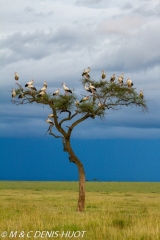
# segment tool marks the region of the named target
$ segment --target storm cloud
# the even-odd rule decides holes
[[[15,87],[14,82],[14,72],[17,71],[20,76],[19,82],[24,86],[26,82],[33,78],[35,82],[35,86],[40,88],[46,79],[50,93],[59,87],[63,93],[61,84],[64,80],[70,87],[75,89],[75,92],[79,97],[86,92],[81,87],[80,80],[83,69],[89,66],[91,67],[91,77],[96,80],[100,79],[102,68],[106,71],[108,80],[114,72],[117,76],[124,71],[125,80],[130,77],[138,91],[144,90],[145,98],[149,107],[148,113],[141,113],[138,108],[130,109],[121,109],[115,112],[109,112],[106,116],[105,121],[96,120],[92,121],[87,121],[75,130],[74,136],[88,137],[91,135],[82,129],[85,127],[90,129],[95,138],[133,137],[134,138],[156,138],[160,137],[160,120],[159,107],[160,97],[159,93],[160,89],[159,83],[160,69],[160,6],[159,1],[155,0],[149,3],[146,1],[136,1],[132,2],[123,0],[106,2],[105,0],[85,1],[78,0],[72,1],[57,1],[45,0],[25,1],[15,0],[14,2],[9,0],[7,5],[4,0],[0,0],[1,4],[1,8],[0,13],[3,20],[3,25],[0,38],[0,42],[1,48],[0,53],[2,61],[0,73],[1,75],[1,88],[3,92],[0,97],[2,106],[0,110],[1,118],[1,135],[12,134],[22,135],[27,124],[33,129],[38,136],[41,129],[47,128],[45,122],[45,114],[48,114],[47,110],[39,107],[24,106],[18,107],[14,106],[10,101],[11,95],[10,91]]]

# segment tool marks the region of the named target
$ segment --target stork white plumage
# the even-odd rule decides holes
[[[92,91],[90,87],[88,87],[85,83],[85,87],[84,85],[86,91],[87,91],[91,93],[92,93]]]
[[[15,89],[12,89],[12,98],[15,98],[16,94],[16,93]]]
[[[38,95],[37,94],[38,97],[42,97],[47,93],[45,91],[40,91]]]
[[[53,118],[54,117],[53,113],[52,113],[48,115],[48,118]]]
[[[53,94],[53,96],[55,96],[59,95],[60,89],[57,89]]]
[[[34,81],[33,78],[30,82],[26,83],[25,87],[28,87],[29,85],[33,85]]]
[[[87,96],[83,97],[80,101],[80,103],[86,101],[90,99],[90,96]]]
[[[46,91],[47,87],[47,84],[43,84],[45,85],[39,90],[42,91]]]
[[[127,80],[127,85],[129,88],[133,86],[133,83],[131,79],[129,77]]]
[[[47,82],[45,80],[43,85],[47,88]]]
[[[141,90],[140,89],[140,94],[139,95],[142,100],[144,97],[143,91]]]
[[[88,75],[89,71],[90,73],[91,68],[89,66],[88,69],[84,69],[83,74],[82,72],[82,76],[87,75]]]
[[[54,114],[52,113],[48,115],[48,118],[54,118]],[[58,116],[57,117],[58,119]]]
[[[17,80],[18,82],[19,78],[18,73],[16,71],[15,74],[15,80]]]
[[[91,82],[89,87],[91,90],[93,94],[96,90],[95,86],[91,85],[93,84]]]
[[[124,73],[122,72],[120,76],[122,79],[123,81],[124,79]]]
[[[118,80],[118,82],[121,84],[119,85],[123,85],[123,77],[122,79],[121,75],[119,75]]]
[[[106,72],[105,74],[104,70],[102,70],[102,76],[101,74],[102,79],[105,79],[106,77]]]
[[[116,78],[115,72],[111,77],[110,80],[110,82],[114,82]]]
[[[45,86],[41,88],[40,91],[46,91],[47,87]]]
[[[63,88],[66,94],[71,93],[73,92],[66,86],[65,82],[62,83],[63,87]]]
[[[52,125],[54,125],[54,122],[52,121],[48,118],[47,120],[46,118],[46,122]]]

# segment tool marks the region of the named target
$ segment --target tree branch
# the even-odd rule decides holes
[[[53,106],[52,109],[54,117],[54,122],[57,129],[65,138],[67,134],[65,131],[61,126],[61,124],[60,126],[57,120],[57,113],[55,108]]]
[[[93,117],[88,113],[86,115],[76,121],[70,126],[67,134],[68,134],[68,136],[69,138],[71,133],[73,129],[73,128],[83,121],[89,117]]]
[[[62,123],[69,120],[73,119],[78,113],[79,115],[79,112],[77,110],[76,113],[71,116],[67,118],[62,119],[59,123],[60,127]]]

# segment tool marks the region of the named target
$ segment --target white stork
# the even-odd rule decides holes
[[[25,87],[29,87],[28,86],[33,84],[34,82],[33,78],[30,82],[26,83]]]
[[[84,85],[86,91],[87,91],[91,93],[92,93],[92,91],[90,87],[88,87],[85,83],[85,87]]]
[[[47,87],[47,85],[45,85],[39,90],[42,91],[46,91]]]
[[[12,89],[12,98],[15,98],[16,94],[16,93],[15,89]]]
[[[15,80],[17,80],[18,82],[19,78],[18,73],[16,71],[15,74]]]
[[[121,75],[119,75],[118,80],[118,81],[122,87],[123,84],[123,77],[122,79]]]
[[[54,117],[53,113],[52,113],[48,115],[48,118],[54,118]],[[58,116],[57,117],[58,119]]]
[[[87,75],[88,75],[89,71],[90,73],[91,68],[89,66],[88,69],[84,69],[83,74],[82,72],[82,76]]]
[[[127,80],[127,85],[129,88],[133,86],[133,83],[131,79],[129,77]]]
[[[116,78],[115,72],[111,77],[110,80],[110,82],[114,82],[114,81]]]
[[[91,85],[93,84],[91,82],[89,87],[91,90],[93,94],[96,90],[95,86]]]
[[[124,73],[122,72],[120,76],[122,79],[123,81],[124,79]]]
[[[53,118],[54,117],[53,113],[52,113],[48,115],[49,118]]]
[[[53,94],[53,96],[55,96],[59,95],[60,89],[57,89]]]
[[[87,96],[83,97],[80,101],[80,103],[86,101],[90,99],[90,96]]]
[[[144,97],[143,91],[141,90],[140,89],[140,94],[139,95],[142,100]]]
[[[47,89],[47,82],[45,80],[43,85],[46,86]]]
[[[40,91],[38,95],[37,94],[38,97],[42,97],[47,93],[45,91]]]
[[[102,76],[101,74],[102,79],[105,79],[106,77],[106,72],[105,74],[104,70],[102,70]]]
[[[45,120],[47,121],[46,122],[52,125],[54,125],[54,121],[53,123],[49,118]]]
[[[65,82],[62,83],[63,87],[63,88],[66,94],[69,92],[72,93],[72,91],[66,86]]]

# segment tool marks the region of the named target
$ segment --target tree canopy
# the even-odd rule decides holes
[[[124,74],[118,77],[118,82],[114,73],[110,80],[105,80],[106,74],[102,70],[102,76],[100,80],[96,81],[90,78],[89,72],[91,71],[89,67],[88,70],[84,70],[82,74],[82,78],[80,81],[82,85],[87,94],[82,96],[75,94],[74,90],[68,88],[65,83],[62,83],[64,91],[61,95],[59,89],[53,93],[49,93],[47,89],[47,82],[44,82],[44,86],[38,90],[33,86],[34,80],[28,82],[23,88],[17,81],[17,88],[12,90],[12,102],[17,105],[24,104],[30,104],[35,103],[49,106],[52,111],[52,114],[50,114],[46,121],[49,125],[48,133],[57,138],[62,138],[63,141],[64,151],[68,152],[69,156],[69,160],[77,165],[79,174],[79,195],[77,209],[79,211],[84,211],[85,195],[85,174],[83,165],[74,153],[70,144],[70,139],[72,131],[77,125],[89,118],[95,119],[97,117],[103,119],[108,110],[118,110],[124,106],[134,106],[141,107],[142,110],[147,110],[147,106],[144,98],[142,90],[139,92],[137,92],[135,87],[133,87],[133,82],[129,77],[124,84]],[[62,112],[67,114],[63,118],[59,118]],[[59,135],[54,133],[53,126],[59,133]],[[17,72],[14,80],[18,81],[17,76]],[[63,124],[67,122],[68,126]]]

